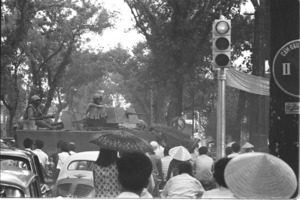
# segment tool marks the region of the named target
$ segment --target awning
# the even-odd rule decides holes
[[[269,79],[267,78],[251,75],[232,69],[227,69],[226,72],[226,84],[231,87],[232,87],[251,93],[262,95],[269,96]]]

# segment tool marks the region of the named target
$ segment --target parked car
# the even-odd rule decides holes
[[[92,164],[96,161],[100,151],[84,151],[86,152],[81,152],[73,154],[66,159],[57,179],[54,191],[54,196],[82,198],[89,198],[94,197],[95,193],[94,184],[93,179]]]
[[[42,196],[39,179],[37,175],[33,173],[33,172],[26,169],[22,169],[18,167],[8,166],[3,165],[5,166],[1,166],[0,175],[0,197],[15,198],[27,197],[34,198],[41,198]]]
[[[21,169],[25,169],[30,171],[34,174],[36,175],[39,180],[41,190],[44,197],[50,196],[51,192],[50,187],[46,184],[42,170],[42,168],[38,158],[36,154],[35,154],[30,151],[17,149],[2,149],[4,148],[0,149],[0,164],[1,168],[7,166],[12,167],[16,167]],[[2,177],[0,177],[1,181]]]

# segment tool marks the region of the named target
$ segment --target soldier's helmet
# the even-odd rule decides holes
[[[98,99],[102,100],[102,98],[103,98],[101,94],[97,93],[96,92],[93,96],[93,101],[96,101]]]
[[[41,100],[41,98],[37,95],[33,95],[31,98],[32,102],[33,101]]]

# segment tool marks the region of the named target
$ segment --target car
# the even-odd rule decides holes
[[[99,151],[83,151],[85,152],[80,152],[73,154],[66,159],[56,181],[54,192],[53,192],[55,197],[60,197],[58,196],[65,197],[86,198],[90,198],[94,197],[95,193],[95,189],[94,187],[92,167],[93,163],[98,159]]]
[[[5,166],[1,166],[0,175],[0,196],[1,198],[5,197],[10,198],[21,198],[26,197],[35,198],[39,198],[43,197],[40,186],[40,184],[38,176],[31,171],[26,169],[22,169],[22,168],[4,165]]]
[[[2,149],[4,148],[0,149],[0,164],[1,168],[7,166],[12,167],[16,167],[21,169],[25,169],[30,171],[34,174],[36,175],[39,180],[41,190],[44,197],[46,197],[50,196],[51,192],[50,187],[46,184],[42,170],[42,168],[38,158],[37,155],[32,152],[27,150],[15,149]],[[0,177],[1,181],[2,177]]]

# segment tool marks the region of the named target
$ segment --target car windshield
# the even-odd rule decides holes
[[[18,157],[8,156],[1,155],[0,158],[0,164],[1,168],[3,166],[12,166],[17,167],[23,169],[31,170],[31,168],[28,160],[23,158]]]
[[[74,170],[81,170],[92,171],[92,165],[94,161],[79,160],[75,160],[77,161],[74,161],[69,164],[67,169],[71,171]]]
[[[17,198],[24,197],[24,192],[17,188],[15,188],[13,187],[0,185],[0,197],[3,198],[1,197],[13,198]]]

